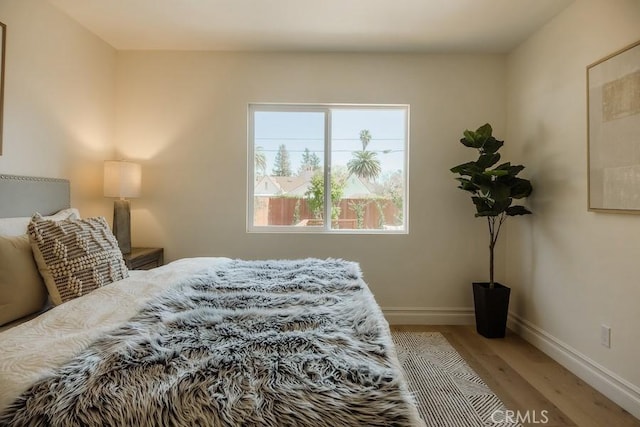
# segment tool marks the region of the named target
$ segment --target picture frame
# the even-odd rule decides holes
[[[640,214],[640,40],[603,58],[587,67],[587,133],[588,191],[588,211],[600,212]]]
[[[4,23],[0,22],[0,33],[1,31],[0,40],[0,106],[0,157],[3,153],[3,123],[4,101],[5,60],[6,44],[6,37],[7,29]]]

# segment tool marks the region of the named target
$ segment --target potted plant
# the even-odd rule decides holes
[[[477,160],[461,164],[450,169],[460,176],[455,179],[460,183],[459,188],[470,193],[476,209],[475,217],[486,217],[489,231],[489,282],[474,282],[473,288],[477,332],[488,338],[505,337],[510,288],[494,281],[494,250],[503,224],[508,216],[532,214],[528,209],[520,205],[513,205],[514,199],[525,198],[531,194],[532,186],[529,180],[516,177],[525,167],[521,165],[511,165],[510,161],[494,167],[502,158],[498,152],[504,143],[492,136],[492,127],[487,123],[474,131],[464,130],[464,136],[460,141],[463,145],[477,150],[479,154]]]

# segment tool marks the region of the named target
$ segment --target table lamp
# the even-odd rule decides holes
[[[135,198],[140,196],[141,186],[141,165],[133,162],[123,161],[104,161],[104,196],[118,198],[114,203],[113,232],[118,242],[121,251],[124,255],[131,253],[130,211],[130,202],[125,198]]]

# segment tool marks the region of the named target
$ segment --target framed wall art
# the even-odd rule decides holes
[[[616,213],[640,213],[640,40],[592,64],[587,67],[588,153],[588,210]]]

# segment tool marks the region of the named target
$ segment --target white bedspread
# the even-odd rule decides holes
[[[33,383],[51,370],[62,365],[84,349],[102,333],[120,326],[137,313],[143,304],[162,291],[181,282],[187,276],[217,269],[231,260],[224,258],[190,258],[176,261],[162,267],[148,271],[131,271],[128,279],[113,283],[84,296],[61,305],[27,322],[0,333],[0,412]]]

